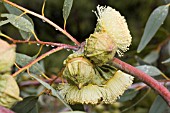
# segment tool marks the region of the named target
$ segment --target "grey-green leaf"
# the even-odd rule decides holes
[[[26,55],[24,54],[17,53],[16,56],[16,62],[18,65],[23,67],[28,64],[33,60],[34,60],[34,58]],[[40,75],[45,72],[44,68],[38,63],[34,64],[33,66],[31,66],[29,70],[31,73]]]
[[[158,95],[152,105],[149,111],[149,113],[166,113],[166,109],[170,109],[169,108],[167,104],[162,97]]]
[[[9,13],[19,16],[19,15],[23,14],[23,11],[19,10],[19,9],[12,6],[8,4],[4,3],[5,8],[7,9]],[[32,36],[32,33],[23,31],[24,30],[19,30],[20,33],[23,39],[27,40],[28,39]],[[23,17],[30,21],[32,25],[33,27],[34,25],[34,24],[32,20],[28,15],[25,14],[21,17]]]
[[[57,90],[56,90],[48,84],[40,79],[34,76],[31,76],[38,81],[46,88],[50,90],[51,90],[53,96],[57,97],[68,109],[73,110],[71,108],[64,100]]]
[[[2,26],[10,22],[9,20],[3,20],[5,21],[0,21],[0,26]]]
[[[25,98],[24,97],[23,101],[18,102],[18,103],[11,109],[17,113],[38,113],[37,106],[38,97],[36,96],[30,96]]]
[[[166,63],[170,63],[170,58],[167,59],[161,63],[164,63],[162,64]]]
[[[8,12],[17,16],[21,16],[19,15],[23,14],[23,11],[19,10],[19,9],[4,2],[5,3],[3,3],[5,7],[8,11]],[[22,17],[26,18],[28,20],[34,25],[32,20],[28,15],[24,14]]]
[[[163,73],[157,68],[153,66],[147,65],[143,65],[135,67],[142,71],[151,76],[157,76]]]
[[[34,30],[34,28],[30,21],[29,21],[23,17],[17,16],[13,14],[1,14],[1,17],[6,17],[12,25],[21,30],[28,32],[33,32]]]
[[[133,89],[128,89],[130,90],[126,90],[124,94],[122,95],[118,101],[121,102],[123,102],[131,100],[138,94],[138,91],[137,91]]]
[[[22,30],[19,30],[20,33],[23,39],[27,40],[31,38],[32,34],[31,32],[27,32]]]
[[[170,0],[165,0],[163,1],[167,4],[170,3]]]
[[[73,1],[74,0],[66,0],[64,1],[63,10],[63,17],[65,21],[66,21],[70,13],[72,7]]]
[[[156,62],[156,61],[159,57],[159,53],[156,49],[155,51],[150,51],[152,52],[148,54],[144,59],[144,61],[150,64]]]
[[[139,45],[137,49],[138,54],[140,52],[141,52],[150,41],[153,37],[157,31],[163,23],[165,19],[167,16],[169,8],[167,5],[162,5],[164,6],[160,6],[153,11],[148,20],[145,27],[143,36],[142,37]]]

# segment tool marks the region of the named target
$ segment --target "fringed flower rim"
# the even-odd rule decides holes
[[[129,47],[131,44],[132,36],[131,38],[130,31],[129,32],[128,27],[126,21],[122,15],[121,17],[121,14],[119,12],[112,8],[108,6],[107,7],[105,6],[99,6],[98,4],[97,9],[97,11],[93,11],[96,15],[98,19],[96,20],[98,21],[97,26],[96,28],[100,30],[97,31],[102,32],[107,32],[108,34],[114,41],[117,45],[118,49],[117,48],[117,52],[119,56],[123,56],[123,52],[126,52],[129,48]]]
[[[63,88],[60,89],[60,92],[64,99],[70,104],[97,104],[102,102],[103,103],[107,104],[111,104],[115,102],[124,92],[124,91],[128,89],[129,86],[133,83],[133,79],[134,77],[119,70],[120,71],[117,71],[113,77],[107,81],[105,85],[100,86],[91,84],[87,84],[89,85],[83,87],[80,89],[76,86],[69,84],[64,84]]]

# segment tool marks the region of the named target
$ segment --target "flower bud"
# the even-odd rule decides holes
[[[0,72],[2,73],[8,71],[12,70],[11,69],[11,66],[14,64],[15,60],[15,50],[16,46],[14,45],[10,45],[6,42],[0,39]]]
[[[94,75],[95,75],[95,70],[94,72],[93,65],[92,66],[91,62],[88,61],[88,59],[81,57],[75,57],[77,58],[73,58],[69,60],[66,62],[66,66],[63,72],[64,77],[69,81],[67,82],[69,82],[76,85],[80,88],[84,85],[90,82]]]
[[[98,65],[102,65],[104,64],[113,58],[117,49],[116,45],[115,44],[111,38],[106,34],[108,33],[100,33],[96,32],[96,33],[90,35],[90,36],[87,40],[86,38],[86,43],[84,52],[86,57],[90,59],[94,64]]]
[[[15,80],[11,75],[6,74],[4,75],[0,75],[0,105],[8,108],[12,107],[12,105],[14,105],[17,101],[21,101],[22,99],[23,98],[19,97],[19,88]]]

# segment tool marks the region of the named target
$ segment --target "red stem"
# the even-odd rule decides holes
[[[116,66],[118,68],[119,68],[124,71],[138,78],[154,89],[156,91],[162,96],[169,106],[170,106],[170,93],[168,89],[161,84],[156,80],[154,79],[150,76],[134,67],[122,61],[117,58],[114,58],[112,61],[115,67]]]

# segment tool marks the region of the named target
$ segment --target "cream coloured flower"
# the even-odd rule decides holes
[[[84,86],[80,89],[75,85],[70,84],[66,83],[59,88],[60,93],[66,101],[67,103],[72,104],[97,104],[99,103],[112,104],[123,94],[125,90],[127,90],[130,85],[132,84],[133,80],[134,77],[119,70],[113,76],[113,77],[108,80],[105,84],[101,85],[88,84],[87,86]]]
[[[82,87],[80,90],[77,86],[69,84],[64,84],[63,88],[61,88],[60,93],[63,96],[67,103],[72,104],[97,104],[101,102],[103,97],[102,92],[105,92],[105,89],[103,87],[99,87],[98,85],[87,84],[89,85]]]
[[[111,104],[115,102],[128,88],[133,82],[134,77],[119,70],[118,70],[110,80],[108,80],[104,87],[105,90],[106,88],[106,93],[103,99],[103,102],[107,104]]]
[[[96,29],[97,32],[107,32],[109,36],[113,39],[116,44],[118,48],[117,52],[119,56],[121,56],[124,54],[122,53],[126,51],[130,48],[127,48],[130,46],[132,38],[125,19],[124,18],[119,12],[112,8],[108,6],[107,7],[101,6],[97,6],[97,12],[94,13],[96,14],[98,19],[97,21],[98,21]]]

